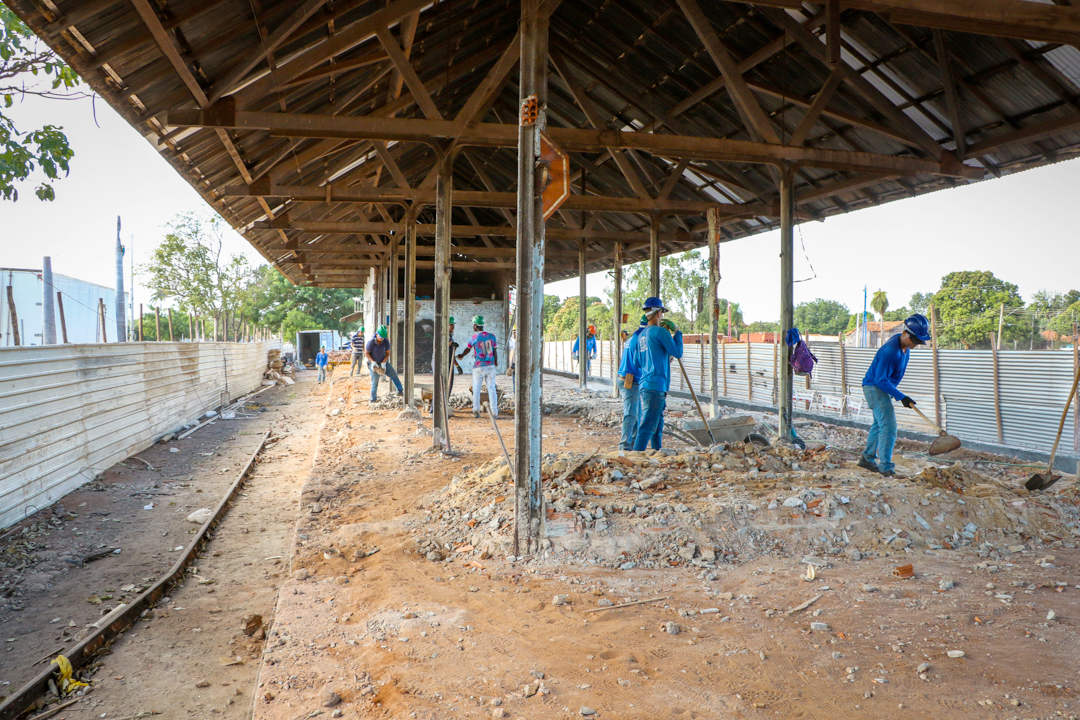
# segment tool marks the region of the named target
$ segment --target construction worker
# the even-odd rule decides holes
[[[512,330],[508,343],[509,363],[505,374],[512,377],[515,371],[516,343],[516,330]]]
[[[640,356],[639,365],[642,373],[640,378],[641,416],[633,450],[643,451],[650,442],[654,450],[660,450],[663,427],[663,413],[666,407],[666,397],[670,384],[670,358],[682,358],[683,350],[682,334],[672,322],[662,317],[667,311],[659,297],[650,297],[645,301],[644,310],[648,325],[638,336],[637,343]]]
[[[588,327],[586,342],[585,344],[587,354],[586,375],[591,374],[591,360],[596,358],[597,351],[596,328],[593,324]],[[575,340],[572,350],[572,359],[577,362],[579,351],[579,342],[580,338]]]
[[[326,378],[326,369],[328,365],[328,356],[324,345],[320,346],[320,350],[315,359],[315,364],[318,370],[318,383],[324,382]]]
[[[632,450],[636,437],[640,419],[640,380],[641,376],[640,355],[637,339],[648,325],[647,316],[641,315],[640,326],[630,338],[630,342],[626,344],[621,357],[621,361],[618,371],[618,381],[623,385],[623,414],[621,439],[619,445],[619,450]]]
[[[400,396],[403,392],[403,387],[393,366],[390,362],[391,348],[387,339],[388,331],[386,326],[382,325],[378,328],[374,337],[366,344],[365,355],[369,363],[371,363],[370,370],[371,383],[370,402],[375,403],[377,399],[377,390],[380,379],[385,374],[396,387],[396,394]],[[395,394],[391,389],[391,397]]]
[[[903,332],[890,338],[877,352],[863,380],[862,390],[867,403],[873,414],[873,420],[868,434],[866,447],[856,465],[887,477],[896,475],[892,458],[897,432],[897,424],[892,399],[898,400],[906,408],[914,407],[917,403],[898,389],[907,367],[911,349],[924,344],[930,339],[929,324],[926,316],[916,313],[905,320]]]
[[[496,388],[497,358],[497,341],[494,335],[484,330],[484,319],[482,315],[473,316],[473,328],[474,332],[465,349],[457,357],[460,361],[470,350],[474,350],[473,385],[473,416],[477,419],[480,415],[480,397],[483,380],[487,381],[489,405],[494,416],[498,418],[498,401]]]
[[[356,332],[350,336],[351,354],[351,360],[349,377],[353,377],[354,373],[359,377],[361,370],[361,364],[364,357],[365,344],[364,335],[364,326],[359,326]]]

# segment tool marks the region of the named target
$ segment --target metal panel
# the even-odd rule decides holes
[[[146,448],[162,436],[220,404],[223,391],[230,399],[254,390],[260,384],[269,349],[280,347],[278,340],[258,343],[144,343],[69,345],[0,349],[0,528],[21,520],[30,512],[46,507],[125,457]]]

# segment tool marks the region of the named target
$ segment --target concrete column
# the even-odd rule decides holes
[[[781,212],[781,237],[780,241],[781,275],[780,340],[782,348],[780,362],[780,387],[778,409],[781,439],[786,440],[792,438],[792,411],[793,371],[790,364],[791,350],[785,340],[788,330],[793,327],[793,248],[795,199],[794,188],[794,170],[787,166],[782,173],[780,190]]]
[[[452,198],[452,158],[448,148],[443,148],[439,153],[436,187],[436,217],[434,289],[435,318],[433,363],[434,378],[433,427],[433,446],[441,448],[449,445],[444,396],[446,392],[446,374],[449,369],[448,325],[451,275],[450,258]]]
[[[55,289],[51,265],[51,257],[44,256],[42,265],[43,269],[42,278],[43,282],[42,297],[43,328],[42,345],[56,345],[56,322],[54,298]]]
[[[710,339],[709,343],[710,353],[709,369],[711,402],[711,417],[718,417],[718,343],[719,307],[718,298],[719,264],[718,250],[719,230],[720,223],[718,210],[710,209],[707,214],[708,226],[708,250],[709,254],[708,291],[710,319]]]
[[[622,294],[623,268],[623,243],[616,243],[615,250],[614,276],[613,315],[613,346],[615,350],[612,366],[612,375],[613,385],[612,396],[619,399],[621,392],[621,387],[617,380],[618,372],[618,367],[621,361],[623,350],[620,333],[621,329],[623,309]]]
[[[120,234],[121,230],[121,217],[117,216],[117,231],[115,257],[116,289],[115,305],[117,342],[126,342],[127,338],[123,262],[125,249],[121,242]]]
[[[406,402],[409,407],[414,407],[415,383],[415,350],[416,294],[416,206],[410,206],[406,214],[406,240],[405,295],[404,357],[401,359],[404,364],[404,385]]]
[[[403,368],[401,364],[407,360],[403,348],[398,347],[399,334],[397,329],[398,315],[398,300],[400,293],[398,252],[400,245],[400,238],[396,233],[391,242],[391,249],[389,261],[389,287],[390,291],[389,302],[389,320],[388,325],[390,346],[392,350],[392,364],[399,369]]]
[[[538,551],[543,535],[543,501],[541,491],[541,336],[544,278],[545,232],[537,164],[537,133],[543,129],[536,124],[544,122],[547,95],[548,35],[547,16],[541,12],[542,0],[521,0],[521,47],[519,67],[519,99],[523,110],[535,100],[538,112],[536,123],[519,124],[518,165],[516,285],[518,305],[518,339],[516,350],[514,438],[515,524],[515,556]]]
[[[584,390],[587,386],[588,359],[587,342],[587,288],[586,275],[587,253],[585,240],[580,240],[578,257],[579,271],[579,324],[578,331],[579,389]]]
[[[653,214],[650,218],[650,292],[651,296],[660,297],[660,254],[659,231],[659,215]]]

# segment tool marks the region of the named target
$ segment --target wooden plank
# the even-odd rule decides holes
[[[843,72],[834,69],[819,92],[790,139],[789,144],[795,146],[802,146],[808,137],[810,131],[826,107],[829,101],[843,80]]]
[[[944,33],[939,29],[934,29],[932,33],[935,50],[943,84],[952,133],[956,147],[955,152],[958,158],[963,159],[965,155],[965,132],[960,113],[960,100],[951,58],[945,42]]]
[[[413,97],[427,118],[431,120],[442,120],[442,116],[424,84],[420,79],[398,42],[392,35],[387,27],[381,26],[376,29],[377,37],[389,56],[396,69],[401,75],[412,93]]]
[[[1029,127],[995,136],[968,146],[967,151],[969,158],[994,153],[1005,148],[1019,144],[1028,144],[1067,132],[1080,130],[1080,112],[1062,117],[1055,118],[1038,123]]]

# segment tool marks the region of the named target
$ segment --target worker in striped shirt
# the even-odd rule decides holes
[[[365,347],[364,332],[364,327],[360,326],[355,333],[352,334],[350,339],[351,347],[351,356],[350,377],[353,377],[354,373],[359,377],[361,372],[361,364],[364,358]]]

